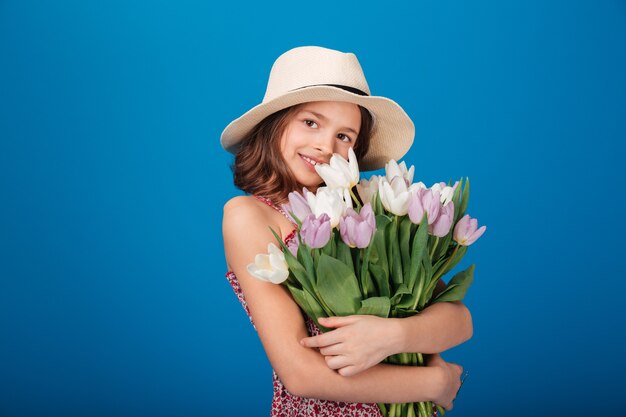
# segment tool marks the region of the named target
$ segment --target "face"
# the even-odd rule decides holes
[[[298,182],[313,192],[323,181],[316,171],[314,165],[318,163],[328,163],[333,153],[339,153],[343,158],[348,159],[348,149],[355,146],[361,123],[361,115],[358,105],[352,103],[331,101],[313,102],[302,104],[288,123],[281,139],[281,153],[288,167]]]

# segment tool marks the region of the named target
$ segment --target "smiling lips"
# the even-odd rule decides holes
[[[312,171],[316,172],[315,167],[317,165],[323,163],[319,161],[318,161],[304,155],[299,154],[299,155],[307,164]]]

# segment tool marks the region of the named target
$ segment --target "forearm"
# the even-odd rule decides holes
[[[402,336],[397,353],[404,352],[437,353],[447,350],[468,340],[473,335],[473,327],[471,315],[467,307],[460,302],[439,302],[428,307],[417,315],[405,318],[397,319],[400,325],[399,330]]]
[[[375,403],[379,402],[390,403],[433,401],[441,384],[441,376],[438,368],[430,367],[418,367],[383,364],[379,364],[353,376],[345,377],[328,368],[323,357],[317,351],[311,350],[315,357],[305,365],[301,365],[297,371],[293,373],[291,383],[287,388],[295,395],[326,400],[365,403]]]

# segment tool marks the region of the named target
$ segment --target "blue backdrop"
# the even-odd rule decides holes
[[[487,416],[623,415],[626,409],[623,378],[626,373],[623,252],[626,172],[623,161],[626,135],[626,3],[622,1],[411,1],[387,4],[358,2],[270,3],[182,1],[36,2],[0,0],[0,275],[0,416],[147,416],[268,415],[272,392],[270,367],[256,335],[226,280],[221,235],[222,204],[236,194],[229,168],[233,158],[219,147],[219,134],[230,121],[261,101],[271,65],[278,55],[295,46],[318,45],[357,53],[374,94],[391,97],[403,106],[416,124],[416,142],[405,160],[416,166],[416,178],[429,184],[470,176],[472,191],[469,212],[489,228],[459,267],[477,263],[475,282],[466,299],[474,320],[474,338],[442,356],[463,365],[470,373],[450,415]]]

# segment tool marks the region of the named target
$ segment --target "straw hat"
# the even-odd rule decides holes
[[[379,96],[371,96],[368,85],[361,67],[355,55],[317,46],[304,46],[289,50],[277,58],[272,67],[263,101],[229,124],[223,131],[220,139],[223,148],[236,155],[241,140],[255,125],[273,113],[296,104],[315,101],[341,101],[354,103],[363,106],[372,114],[374,120],[369,151],[359,162],[360,169],[367,171],[381,168],[391,159],[400,160],[409,149],[413,141],[415,132],[413,123],[404,110],[393,100]]]

